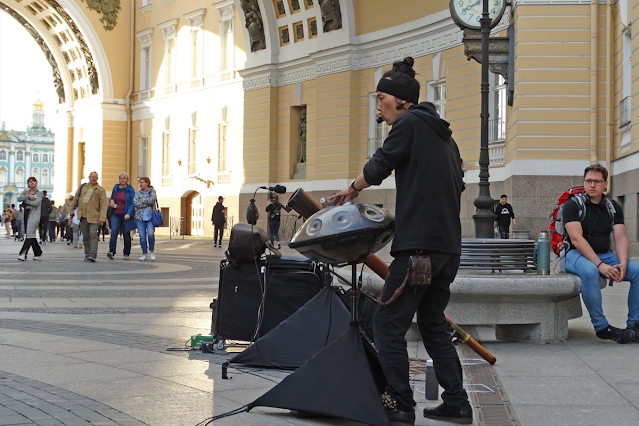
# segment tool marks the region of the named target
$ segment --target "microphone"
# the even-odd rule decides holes
[[[378,124],[380,124],[385,120],[382,117],[378,116],[376,120]]]
[[[281,185],[276,185],[272,187],[261,186],[260,189],[266,189],[273,192],[280,194],[282,194],[286,193],[286,187]]]

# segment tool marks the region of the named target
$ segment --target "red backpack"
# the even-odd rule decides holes
[[[549,226],[549,230],[551,231],[551,246],[554,253],[559,255],[561,250],[561,246],[564,237],[563,232],[557,232],[557,222],[560,222],[560,227],[563,231],[562,212],[562,208],[563,204],[575,195],[584,193],[584,186],[575,186],[564,192],[559,199],[551,216],[552,220]]]

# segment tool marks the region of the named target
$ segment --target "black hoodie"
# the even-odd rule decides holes
[[[432,103],[426,102],[412,106],[396,120],[382,147],[378,149],[363,169],[365,180],[372,185],[378,185],[395,170],[396,186],[396,209],[395,236],[392,246],[391,253],[407,250],[419,249],[449,253],[461,254],[460,198],[464,188],[462,165],[460,154],[449,127],[449,123],[439,117]]]

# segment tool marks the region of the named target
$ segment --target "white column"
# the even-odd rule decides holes
[[[11,184],[15,184],[15,153],[16,147],[12,146],[11,146],[9,150],[9,163],[8,178],[8,182]]]
[[[31,147],[27,146],[25,148],[25,183],[26,185],[26,181],[31,175]],[[35,177],[38,179],[38,183],[40,181],[39,177]]]

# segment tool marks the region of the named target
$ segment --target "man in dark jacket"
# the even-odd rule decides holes
[[[222,247],[222,241],[224,229],[226,222],[225,212],[225,208],[223,205],[223,197],[219,195],[218,201],[214,207],[212,214],[212,223],[214,226],[214,247],[218,247],[218,239],[219,241],[219,247]]]
[[[432,104],[427,102],[418,104],[420,86],[414,77],[412,57],[396,63],[378,83],[377,92],[379,117],[393,127],[386,140],[364,167],[363,172],[346,188],[330,198],[338,202],[354,198],[364,189],[372,185],[378,185],[395,170],[396,193],[395,236],[391,250],[393,259],[381,298],[387,302],[405,279],[411,257],[419,253],[430,256],[432,271],[431,285],[408,288],[391,304],[378,309],[374,322],[374,337],[387,383],[386,393],[396,401],[396,408],[388,407],[391,422],[413,424],[415,420],[413,393],[409,384],[409,366],[405,337],[416,311],[420,331],[426,349],[433,360],[438,381],[444,389],[442,396],[443,404],[435,408],[423,410],[425,417],[465,424],[473,423],[472,410],[462,383],[462,368],[450,336],[444,311],[450,298],[449,284],[454,280],[459,266],[461,250],[460,199],[464,186],[460,154],[447,122],[441,119]]]
[[[41,239],[40,244],[46,244],[48,225],[49,219],[49,215],[52,210],[51,200],[47,198],[47,190],[43,190],[43,196],[41,206],[41,217],[38,229],[39,229],[40,239]]]
[[[509,230],[511,218],[515,227],[517,226],[512,206],[507,202],[507,195],[502,195],[501,198],[500,203],[496,205],[495,210],[496,217],[495,224],[496,228],[498,226],[501,239],[509,239]]]

